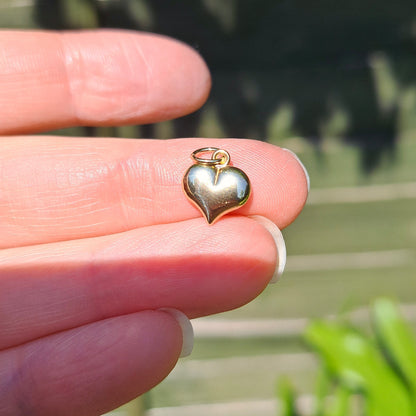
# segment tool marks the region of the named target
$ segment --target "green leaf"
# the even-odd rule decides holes
[[[357,331],[338,323],[327,323],[318,321],[311,324],[305,333],[308,341],[318,352],[324,360],[325,364],[343,386],[353,392],[361,392],[365,397],[368,416],[390,416],[394,415],[407,416],[413,415],[411,399],[404,385],[396,374],[388,365],[374,344]]]
[[[296,410],[296,395],[292,385],[287,378],[281,378],[278,383],[277,388],[277,396],[279,400],[280,409],[279,416],[299,416]]]
[[[318,375],[315,394],[315,405],[314,416],[325,416],[325,405],[326,399],[330,391],[330,387],[332,382],[332,379],[327,368],[324,366],[320,366]]]
[[[351,395],[350,391],[344,385],[338,385],[335,389],[335,394],[332,396],[332,387],[334,382],[334,378],[330,373],[326,367],[322,365],[319,370],[314,400],[314,409],[313,416],[348,416],[349,402]]]
[[[380,298],[373,304],[372,313],[374,320],[374,326],[377,338],[387,356],[391,361],[405,381],[414,400],[415,412],[416,414],[416,338],[411,329],[401,315],[397,306],[393,301],[384,298]]]
[[[329,409],[325,412],[324,416],[349,416],[349,405],[350,401],[351,393],[345,386],[341,385],[336,388],[335,394],[328,407]]]

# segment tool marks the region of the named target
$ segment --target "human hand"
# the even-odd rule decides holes
[[[307,194],[307,181],[303,168],[291,153],[264,143],[249,140],[181,139],[167,141],[72,138],[20,135],[74,125],[118,125],[126,123],[146,123],[177,117],[197,109],[206,99],[210,85],[209,72],[197,54],[183,44],[158,36],[117,31],[62,33],[5,31],[0,33],[0,131],[2,135],[0,147],[0,415],[100,415],[141,394],[162,380],[174,366],[185,343],[189,342],[181,327],[186,328],[187,320],[167,308],[181,311],[190,318],[216,313],[241,306],[257,296],[284,262],[283,244],[276,225],[282,228],[292,222],[303,207]],[[235,164],[246,172],[252,183],[252,196],[244,207],[209,227],[195,207],[188,202],[182,190],[182,176],[192,162],[190,155],[196,148],[215,145],[229,151]]]

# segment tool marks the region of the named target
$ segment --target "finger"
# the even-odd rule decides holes
[[[110,317],[145,310],[167,307],[180,310],[191,318],[220,312],[241,306],[256,297],[265,287],[271,279],[277,266],[276,246],[270,233],[259,223],[248,217],[230,216],[221,220],[213,226],[207,226],[202,218],[176,223],[145,227],[116,235],[80,240],[11,249],[0,251],[0,349],[8,348],[52,333]]]
[[[182,188],[183,174],[193,162],[190,155],[194,150],[206,146],[215,146],[229,150],[233,164],[246,172],[252,184],[252,194],[247,204],[237,212],[242,215],[261,215],[273,220],[281,229],[291,223],[300,212],[307,198],[307,180],[304,169],[295,156],[289,152],[266,143],[250,140],[188,139],[166,140],[75,139],[51,137],[4,138],[0,158],[0,248],[91,237],[121,232],[139,227],[181,221],[202,216],[185,196]]]
[[[80,32],[0,31],[0,109],[0,134],[12,134],[78,125],[115,125],[129,123],[148,123],[180,116],[198,109],[206,99],[210,88],[210,77],[206,65],[196,52],[186,45],[174,40],[157,35],[117,30],[101,30]]]
[[[178,323],[166,313],[157,311],[146,311],[139,313],[117,317],[52,335],[15,348],[0,352],[0,414],[19,416],[36,415],[49,416],[87,416],[100,415],[119,406],[143,393],[161,381],[171,371],[179,356],[182,344],[182,334]]]

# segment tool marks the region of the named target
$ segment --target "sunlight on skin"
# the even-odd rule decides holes
[[[12,136],[77,125],[114,125],[146,123],[178,117],[199,108],[208,96],[210,85],[209,73],[202,59],[188,46],[160,36],[122,31],[96,31],[64,33],[2,31],[0,35],[0,134],[10,136],[1,138],[0,167],[0,414],[17,416],[32,414],[93,416],[109,411],[146,391],[162,380],[173,367],[181,352],[183,341],[181,325],[175,317],[159,308],[174,308],[194,317],[232,309],[250,301],[265,288],[278,265],[278,254],[270,229],[247,215],[262,215],[283,228],[294,220],[301,210],[307,198],[307,180],[301,165],[291,153],[267,144],[248,140],[186,139],[162,141]],[[230,152],[233,162],[247,173],[254,189],[250,201],[235,215],[229,215],[209,227],[198,211],[186,198],[181,187],[183,174],[192,162],[190,155],[195,149],[205,146],[223,147]]]

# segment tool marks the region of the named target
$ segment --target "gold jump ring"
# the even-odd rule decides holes
[[[229,163],[230,157],[229,153],[227,151],[214,147],[205,147],[196,150],[191,154],[192,158],[198,163],[208,165],[226,165]],[[213,152],[210,159],[198,157],[197,155],[201,153],[205,153],[208,152]],[[223,157],[217,158],[220,154]]]

